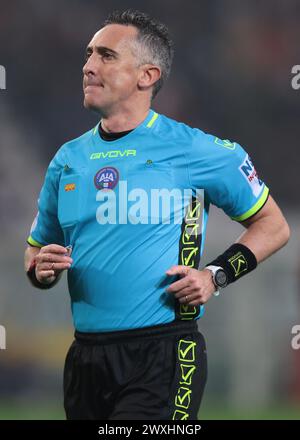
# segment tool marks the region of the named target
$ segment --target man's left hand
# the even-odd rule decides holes
[[[206,269],[200,271],[183,265],[176,265],[167,270],[166,274],[170,276],[179,275],[181,279],[171,284],[166,290],[168,293],[172,293],[178,299],[180,303],[195,306],[206,303],[216,290],[216,288],[212,280],[212,274],[210,270]]]

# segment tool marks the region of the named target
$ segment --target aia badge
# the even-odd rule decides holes
[[[99,170],[96,174],[94,178],[94,183],[97,189],[102,190],[113,190],[116,186],[118,184],[119,178],[119,173],[117,169],[113,167],[104,167]]]

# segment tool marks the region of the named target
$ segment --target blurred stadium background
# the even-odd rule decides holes
[[[8,89],[0,91],[0,201],[1,205],[0,324],[6,327],[7,350],[0,350],[0,419],[64,419],[62,400],[62,373],[65,354],[74,336],[65,281],[50,292],[37,291],[29,286],[23,273],[23,254],[27,235],[36,210],[36,202],[47,165],[59,146],[95,125],[98,118],[82,108],[81,73],[85,46],[110,10],[131,7],[146,11],[167,23],[174,38],[176,50],[172,75],[153,105],[156,110],[221,137],[237,141],[244,146],[252,157],[261,176],[282,208],[292,228],[292,237],[287,247],[259,267],[256,271],[209,302],[205,315],[199,324],[207,340],[209,365],[208,382],[199,417],[203,419],[294,419],[300,419],[300,350],[291,349],[291,326],[300,324],[299,259],[299,214],[298,175],[300,167],[299,140],[300,92],[291,87],[292,65],[300,64],[299,39],[300,2],[296,0],[202,0],[198,1],[160,0],[145,1],[97,0],[8,1],[0,0],[0,64],[6,67]],[[226,248],[243,229],[216,209],[212,209],[203,264]]]

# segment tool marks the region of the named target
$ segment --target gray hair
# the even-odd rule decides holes
[[[168,28],[163,24],[153,19],[148,15],[142,12],[129,9],[123,12],[115,11],[110,14],[103,24],[103,26],[111,24],[131,25],[137,29],[138,31],[137,37],[135,41],[135,50],[137,53],[137,57],[141,65],[149,63],[158,66],[161,71],[161,78],[154,84],[153,88],[152,99],[156,96],[165,81],[169,76],[174,53],[173,43],[169,35]]]

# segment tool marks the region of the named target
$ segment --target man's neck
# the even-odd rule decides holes
[[[117,112],[110,115],[106,115],[101,118],[101,125],[104,131],[108,133],[115,133],[127,131],[135,129],[147,116],[149,111],[149,108],[138,111],[133,110],[125,112]]]

